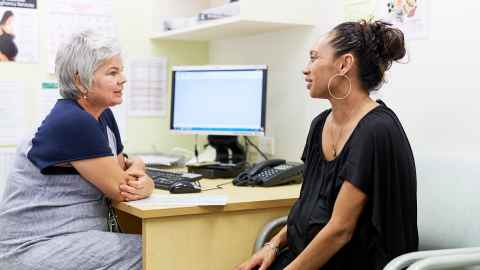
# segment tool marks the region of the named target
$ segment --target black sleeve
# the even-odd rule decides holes
[[[368,196],[368,202],[366,212],[375,232],[370,240],[382,248],[383,258],[377,258],[377,261],[389,260],[406,252],[418,250],[418,241],[416,203],[416,175],[413,155],[407,138],[399,121],[393,113],[375,113],[370,115],[368,121],[364,121],[360,127],[354,142],[351,146],[350,153],[340,174],[340,178],[350,182]]]

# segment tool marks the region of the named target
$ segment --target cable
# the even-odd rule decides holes
[[[251,140],[246,136],[244,137],[249,144],[254,147],[265,160],[268,160],[268,158],[253,142],[252,144]]]
[[[198,134],[195,134],[195,140],[194,153],[196,160],[197,164],[199,162],[198,157],[198,150],[197,146],[198,142]]]
[[[213,188],[202,189],[202,192],[205,191],[220,189],[222,189],[222,186],[229,184],[231,184],[233,180],[230,180],[230,181],[222,183],[217,185]]]

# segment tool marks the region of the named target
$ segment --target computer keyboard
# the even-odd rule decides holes
[[[202,175],[194,173],[185,173],[173,172],[156,169],[147,169],[146,172],[151,177],[154,182],[156,188],[165,190],[169,190],[170,186],[174,183],[178,181],[185,181],[194,182],[200,180],[202,177]]]

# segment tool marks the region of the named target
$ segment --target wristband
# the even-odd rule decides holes
[[[275,246],[272,242],[268,242],[266,243],[262,246],[267,247],[267,246],[270,247],[274,252],[275,256],[277,256],[279,254],[279,250],[278,246]]]

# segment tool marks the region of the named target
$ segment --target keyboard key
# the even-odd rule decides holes
[[[167,171],[156,169],[147,169],[147,174],[151,177],[154,182],[156,188],[165,190],[169,190],[170,186],[174,183],[178,181],[185,181],[194,182],[200,180],[202,177],[202,175],[193,173],[180,173]]]

